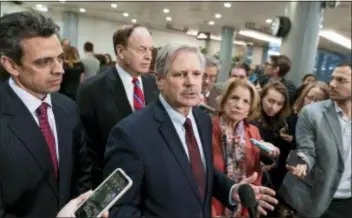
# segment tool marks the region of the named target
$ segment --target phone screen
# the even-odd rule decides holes
[[[129,185],[129,181],[124,174],[117,170],[100,186],[96,189],[92,195],[76,210],[75,215],[77,217],[96,217],[113,201],[114,201],[117,196]]]

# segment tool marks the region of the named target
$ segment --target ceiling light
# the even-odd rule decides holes
[[[272,22],[272,19],[266,19],[266,21],[265,22],[269,24],[273,23]]]
[[[163,11],[163,12],[167,14],[167,12],[168,14],[170,10],[168,8],[164,8]]]
[[[281,43],[281,39],[258,31],[254,30],[246,29],[248,30],[240,30],[239,33],[241,35],[253,38],[264,41],[269,42],[271,43],[280,45]]]
[[[59,2],[63,3],[67,1],[65,0],[59,0]]]
[[[85,13],[86,11],[86,9],[85,8],[81,8],[78,10],[82,13]]]
[[[111,6],[113,8],[117,8],[119,6],[115,3],[112,3]]]
[[[129,13],[125,12],[123,14],[124,17],[128,17],[129,15]]]
[[[172,18],[170,17],[166,17],[166,21],[172,21]]]
[[[213,21],[209,21],[208,24],[212,26],[213,25],[216,23]]]
[[[48,10],[47,6],[45,6],[41,4],[37,4],[35,8],[37,10],[43,12],[47,12]]]
[[[219,19],[223,16],[221,14],[217,13],[215,14],[215,18]]]
[[[231,3],[227,2],[225,2],[224,5],[225,8],[230,8],[231,7]]]
[[[325,38],[331,41],[347,48],[351,50],[351,39],[349,39],[344,36],[332,30],[321,30],[319,34],[320,36]]]
[[[132,19],[131,21],[132,23],[136,23],[138,21],[136,19]]]

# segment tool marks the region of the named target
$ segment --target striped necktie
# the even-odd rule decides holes
[[[143,108],[145,104],[144,96],[142,90],[140,86],[140,82],[137,78],[133,78],[132,83],[134,84],[133,99],[134,108],[135,110],[139,110]]]

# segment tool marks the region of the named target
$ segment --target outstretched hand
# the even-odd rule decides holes
[[[274,205],[278,204],[278,200],[274,197],[276,195],[275,191],[269,188],[262,186],[258,186],[251,184],[257,179],[258,175],[255,171],[251,176],[244,179],[239,183],[235,185],[234,191],[232,194],[234,200],[240,203],[240,201],[238,193],[238,188],[243,184],[250,184],[258,201],[258,209],[259,213],[263,215],[267,215],[267,210],[274,210]]]

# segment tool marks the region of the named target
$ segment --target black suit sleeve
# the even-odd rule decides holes
[[[140,205],[140,200],[142,191],[142,182],[144,173],[143,168],[141,156],[137,149],[133,145],[133,140],[125,131],[116,125],[112,130],[109,136],[106,150],[105,157],[104,178],[108,177],[116,168],[122,168],[126,173],[132,180],[133,184],[130,190],[126,192],[126,193],[110,211],[110,217],[124,217],[141,216]]]
[[[97,127],[99,126],[96,117],[94,104],[93,99],[94,95],[91,94],[95,91],[91,88],[91,84],[87,84],[83,83],[79,88],[77,92],[77,102],[82,123],[84,127],[86,134],[86,144],[88,151],[90,157],[94,167],[99,167],[101,170],[103,166],[103,162],[100,157],[104,154],[102,152],[101,156],[98,151],[104,148],[105,145],[99,144],[100,138],[99,131]]]
[[[75,197],[91,189],[92,188],[91,179],[91,173],[92,167],[91,160],[89,157],[86,145],[85,134],[78,115],[77,114],[77,124],[74,130],[74,162],[73,183],[72,197]],[[76,113],[78,114],[78,109]]]
[[[219,171],[217,171],[214,167],[214,176],[213,181],[214,179],[213,188],[213,196],[229,209],[235,209],[236,207],[236,205],[230,205],[229,199],[231,187],[236,184],[223,173]]]
[[[17,217],[11,214],[6,213],[5,210],[5,206],[2,199],[3,198],[2,195],[3,195],[2,192],[2,187],[0,187],[0,218],[13,218]],[[2,186],[1,183],[0,185]]]

